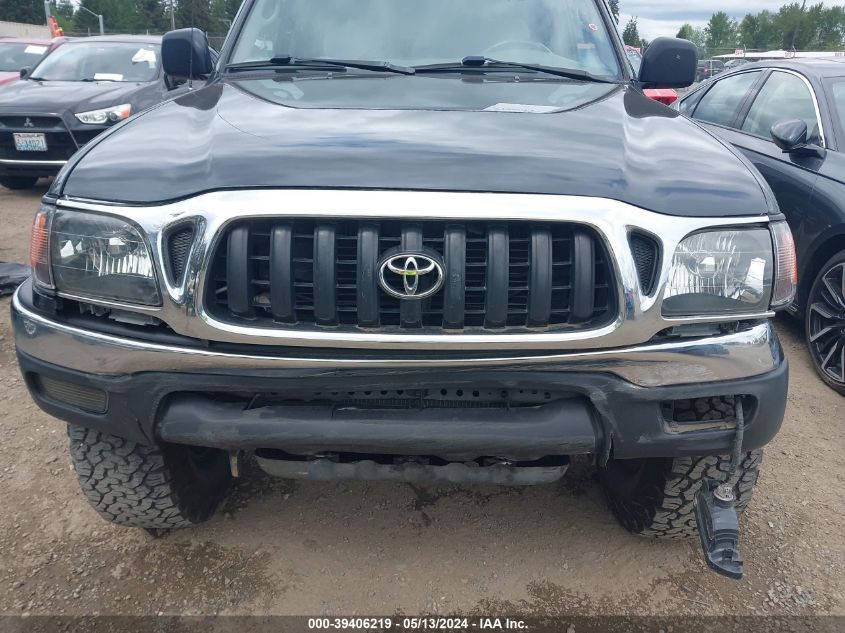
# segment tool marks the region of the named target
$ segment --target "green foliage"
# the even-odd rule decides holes
[[[243,0],[78,0],[52,0],[52,12],[66,33],[95,34],[99,33],[99,20],[82,8],[103,16],[105,31],[109,33],[140,33],[160,34],[170,29],[170,17],[169,8],[172,2],[175,8],[176,28],[195,26],[213,36],[224,36]],[[0,0],[0,20],[38,24],[45,24],[44,0]]]
[[[684,24],[681,28],[676,35],[677,38],[685,39],[691,41],[694,36],[695,30],[693,26],[689,24]]]
[[[711,51],[732,51],[737,47],[738,25],[735,20],[731,19],[726,12],[721,11],[712,15],[708,24],[705,28],[706,40],[706,46]]]
[[[765,10],[755,14],[749,14],[737,23],[724,10],[713,14],[706,28],[699,30],[686,23],[677,35],[697,44],[702,57],[728,53],[739,47],[751,50],[787,49],[833,51],[845,50],[845,5],[840,1],[827,3],[814,0],[793,0],[784,4],[777,12]],[[216,37],[224,36],[243,0],[79,0],[78,4],[104,17],[105,30],[109,33],[162,33],[170,28],[169,7],[172,1],[175,7],[177,27],[195,26]],[[96,33],[100,30],[97,18],[79,9],[73,0],[53,0],[53,12],[67,33]],[[44,24],[45,20],[43,0],[0,0],[0,20]],[[626,43],[640,48],[643,44],[635,17],[626,24],[623,34]],[[608,0],[611,11],[618,20],[620,0]]]
[[[44,24],[46,20],[44,8],[43,0],[0,0],[0,20],[33,24]]]
[[[638,26],[638,17],[632,17],[625,26],[623,33],[623,39],[626,45],[632,46],[638,48],[643,47],[643,41],[639,33]]]
[[[708,54],[729,53],[735,44],[747,50],[767,50],[776,49],[797,50],[840,51],[845,49],[845,6],[828,6],[821,2],[809,6],[805,0],[801,2],[793,2],[783,5],[776,13],[766,10],[756,14],[748,14],[736,26],[735,37],[728,42],[721,38],[707,38]],[[711,25],[716,15],[711,18]]]
[[[706,44],[707,36],[704,28],[695,28],[689,24],[684,24],[679,31],[676,37],[688,40],[695,44],[699,51],[700,56],[704,54],[707,48]]]

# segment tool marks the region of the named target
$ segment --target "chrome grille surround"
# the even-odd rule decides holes
[[[663,330],[682,324],[711,323],[770,318],[773,312],[668,319],[661,315],[661,305],[672,257],[663,256],[656,286],[649,297],[643,293],[629,242],[629,233],[638,229],[658,236],[662,252],[670,254],[687,235],[704,230],[768,225],[769,217],[762,213],[734,218],[665,216],[610,199],[550,195],[365,190],[240,190],[207,193],[172,203],[153,206],[130,206],[68,198],[59,201],[58,207],[108,214],[128,219],[142,229],[150,241],[164,301],[161,307],[147,308],[63,294],[70,299],[157,316],[179,334],[212,341],[254,345],[385,350],[575,350],[612,348],[643,344]],[[232,222],[252,218],[389,219],[416,220],[496,220],[579,223],[594,230],[603,242],[618,284],[616,291],[617,318],[603,327],[574,332],[539,332],[512,334],[411,333],[389,334],[353,329],[302,330],[292,326],[270,329],[220,322],[203,307],[203,292],[218,239]],[[193,222],[196,235],[183,281],[175,286],[164,273],[167,248],[163,236],[173,225]]]

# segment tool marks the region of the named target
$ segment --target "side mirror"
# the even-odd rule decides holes
[[[643,88],[686,88],[695,82],[698,60],[698,53],[695,45],[686,40],[665,37],[661,37],[654,40],[645,51],[638,78]]]
[[[32,67],[25,67],[20,70],[20,79],[25,79],[30,75],[32,71]]]
[[[824,150],[820,147],[808,141],[809,130],[806,121],[796,119],[777,122],[771,129],[772,138],[775,144],[785,153],[801,153],[815,155],[821,157]]]
[[[205,77],[213,71],[213,66],[209,50],[209,44],[205,33],[195,28],[187,28],[166,33],[163,38],[162,45],[162,62],[165,73],[169,76],[179,79],[200,79]]]

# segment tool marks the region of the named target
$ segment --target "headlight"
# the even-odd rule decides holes
[[[131,104],[124,104],[108,108],[80,113],[75,114],[76,118],[81,122],[85,124],[97,124],[101,125],[109,123],[115,123],[123,120],[127,118],[131,115]]]
[[[670,317],[743,314],[767,312],[770,307],[773,282],[773,246],[772,237],[768,229],[714,231],[696,234],[684,240],[675,251],[663,305],[663,315]]]
[[[50,255],[53,285],[57,291],[82,297],[146,305],[160,305],[160,298],[150,251],[137,229],[128,223],[115,217],[60,210],[53,213],[50,235]],[[37,246],[35,238],[32,243]]]

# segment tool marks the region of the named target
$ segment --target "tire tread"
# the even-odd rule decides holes
[[[758,477],[763,454],[763,450],[754,450],[745,454],[735,474],[729,478],[731,460],[729,456],[683,457],[664,460],[663,468],[653,462],[651,476],[630,495],[616,494],[605,485],[606,495],[614,515],[630,531],[644,536],[672,540],[692,538],[698,534],[694,514],[695,498],[705,477],[722,482],[728,481],[734,485],[737,493],[737,510],[743,512],[750,502]]]
[[[186,494],[184,476],[170,466],[166,453],[158,446],[147,446],[116,436],[81,427],[70,425],[68,429],[71,457],[83,493],[92,507],[106,520],[121,525],[149,529],[168,529],[188,527],[208,518],[216,505],[216,500],[212,503],[198,503]]]

